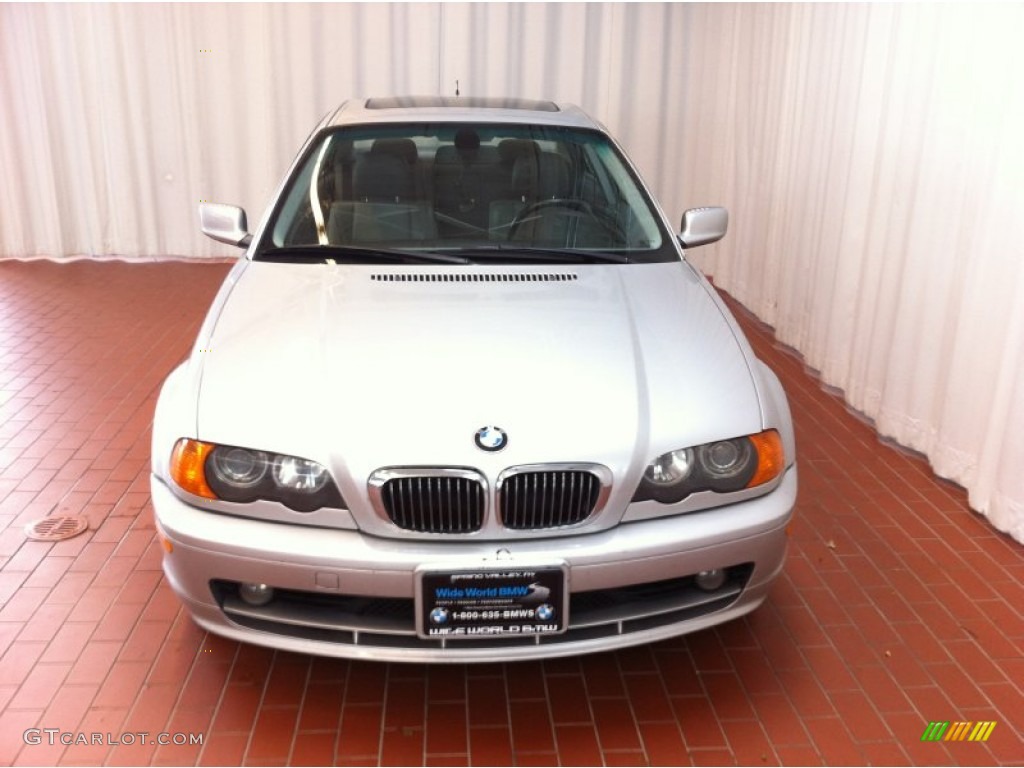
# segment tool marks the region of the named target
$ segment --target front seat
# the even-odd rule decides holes
[[[417,192],[417,175],[418,167],[415,143],[410,139],[379,140],[374,143],[369,152],[356,160],[352,177],[352,202],[348,203],[350,223],[331,232],[331,242],[420,242],[433,240],[437,235],[430,206]],[[339,214],[339,222],[343,222],[344,211],[332,211],[332,220]]]

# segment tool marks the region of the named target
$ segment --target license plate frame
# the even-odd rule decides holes
[[[568,566],[563,563],[549,563],[540,565],[512,564],[502,567],[429,567],[418,569],[416,577],[416,627],[419,638],[431,640],[482,640],[514,637],[523,638],[563,634],[568,628]]]

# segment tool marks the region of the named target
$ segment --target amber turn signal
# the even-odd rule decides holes
[[[212,499],[218,498],[207,483],[205,476],[205,462],[207,457],[216,446],[191,439],[182,438],[176,443],[172,452],[170,468],[170,474],[175,483],[188,492],[194,495]]]
[[[785,458],[782,440],[777,430],[768,430],[748,437],[756,448],[758,459],[757,470],[747,485],[748,488],[764,484],[773,480],[781,474],[785,467]]]

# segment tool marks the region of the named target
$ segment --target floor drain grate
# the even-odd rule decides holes
[[[57,541],[71,538],[87,530],[88,522],[87,518],[76,516],[52,516],[37,521],[27,526],[25,530],[29,539],[41,541]]]

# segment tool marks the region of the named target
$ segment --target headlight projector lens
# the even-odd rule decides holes
[[[694,454],[692,449],[684,449],[670,452],[659,457],[647,468],[645,475],[650,481],[658,485],[673,485],[686,479],[692,470]]]
[[[282,488],[310,494],[317,492],[325,486],[329,477],[326,469],[318,463],[294,457],[281,457],[274,466],[273,474],[275,482]]]
[[[216,449],[213,453],[212,459],[213,469],[218,478],[222,481],[237,488],[250,488],[258,484],[266,474],[267,462],[267,456],[261,452],[234,447]]]
[[[753,450],[749,440],[744,438],[735,440],[722,441],[704,445],[699,448],[699,458],[703,468],[708,474],[717,479],[728,479],[740,474],[747,470],[752,459]]]

